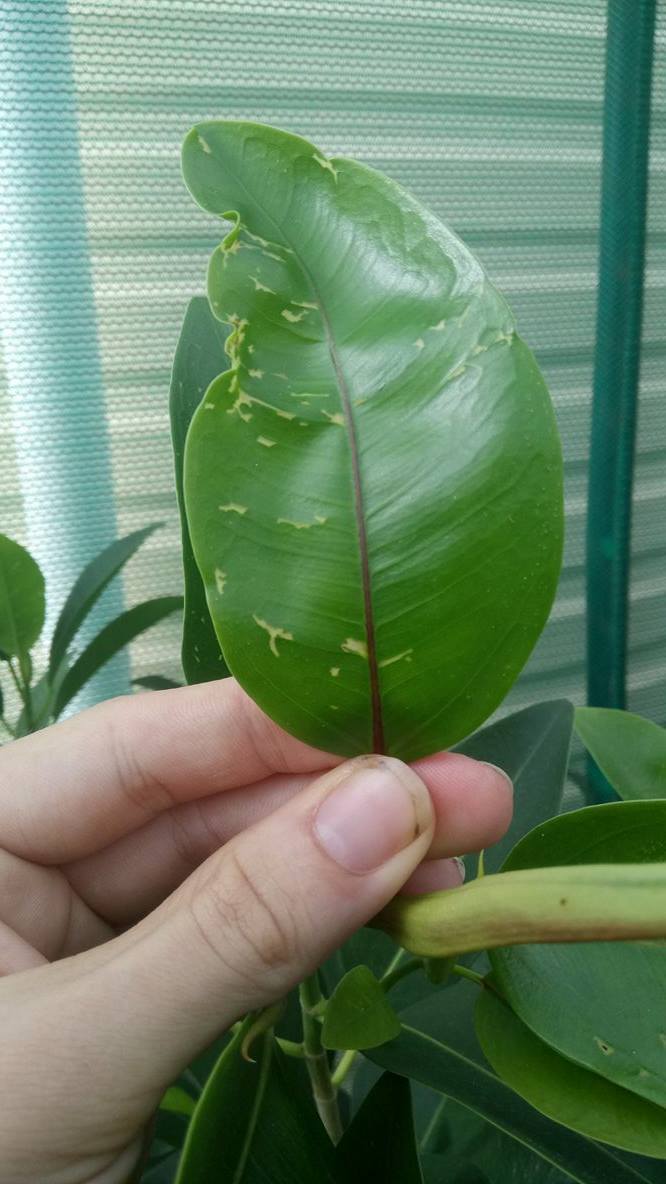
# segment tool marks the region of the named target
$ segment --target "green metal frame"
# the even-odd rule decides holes
[[[591,705],[624,708],[626,699],[626,667],[632,494],[640,357],[649,148],[649,127],[656,0],[609,0],[607,35],[598,300],[587,529],[588,701]],[[596,789],[603,794],[604,786],[595,775]]]

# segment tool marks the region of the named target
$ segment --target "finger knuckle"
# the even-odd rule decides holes
[[[192,904],[198,926],[208,944],[227,967],[254,983],[270,978],[279,981],[289,977],[290,969],[299,962],[300,944],[294,906],[278,883],[264,869],[259,871],[255,865],[250,869],[240,853],[231,849],[226,853],[224,874],[212,875],[203,891]]]

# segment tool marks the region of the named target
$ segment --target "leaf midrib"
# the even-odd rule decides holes
[[[361,572],[365,634],[370,690],[373,752],[385,753],[385,742],[382,705],[376,644],[364,499],[361,475],[358,442],[349,389],[338,353],[329,316],[317,284],[299,252],[298,247],[286,233],[282,227],[250,190],[242,178],[234,172],[234,179],[246,193],[252,203],[274,227],[296,257],[318,306],[326,335],[326,341],[337,385],[350,447],[355,518],[356,522]]]

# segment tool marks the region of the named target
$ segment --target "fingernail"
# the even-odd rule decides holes
[[[488,761],[479,761],[480,764],[484,765],[499,775],[510,788],[512,793],[514,788],[512,779],[502,768]]]
[[[335,862],[347,870],[358,873],[368,872],[380,866],[409,845],[432,824],[432,806],[427,789],[419,777],[406,765],[394,758],[375,755],[356,759],[344,767],[342,779],[337,782],[319,807],[314,820],[314,829],[319,844]]]

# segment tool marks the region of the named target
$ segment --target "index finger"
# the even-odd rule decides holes
[[[46,864],[72,860],[96,852],[175,805],[261,780],[273,773],[316,772],[333,766],[343,759],[316,750],[290,736],[265,716],[232,678],[185,688],[153,692],[112,700],[26,738],[10,743],[0,750],[0,846],[24,858]]]

